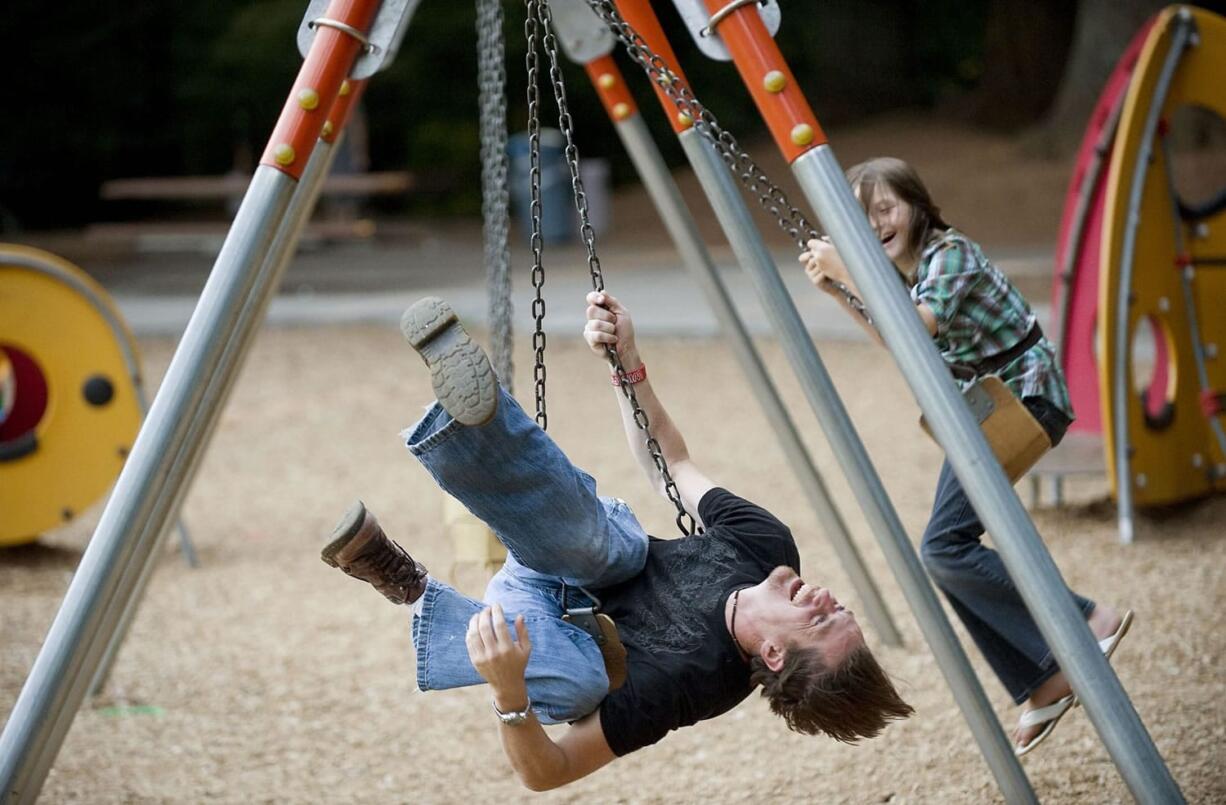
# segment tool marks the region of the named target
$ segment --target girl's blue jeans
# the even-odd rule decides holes
[[[920,552],[927,571],[944,594],[992,668],[1017,704],[1026,700],[1041,683],[1060,670],[998,554],[981,543],[984,528],[947,460],[940,471],[931,519],[923,535]],[[1050,436],[1053,447],[1062,439],[1070,421],[1061,411],[1042,397],[1028,397],[1022,401]],[[1095,603],[1070,591],[1075,603],[1088,618]]]
[[[437,403],[405,434],[408,448],[447,493],[451,494],[491,528],[509,552],[506,562],[490,582],[482,602],[469,597],[431,576],[411,629],[417,656],[417,682],[421,690],[439,690],[483,683],[469,659],[465,639],[469,619],[487,605],[501,603],[512,631],[515,615],[524,614],[533,648],[525,675],[533,709],[542,723],[571,722],[595,710],[608,691],[608,680],[600,651],[591,636],[562,619],[565,607],[593,605],[577,587],[605,587],[635,576],[645,566],[648,538],[632,512],[622,500],[597,496],[594,478],[573,465],[509,394],[501,390],[497,411],[490,423],[469,428],[453,420]]]

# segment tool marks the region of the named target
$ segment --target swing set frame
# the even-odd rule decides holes
[[[365,80],[387,64],[398,48],[418,0],[311,0],[300,38],[305,60],[153,404],[0,739],[0,791],[8,802],[33,803],[82,702],[117,649],[152,569],[153,547],[181,505],[252,339],[312,208],[334,153],[333,148]],[[1183,797],[1067,591],[1058,570],[955,386],[855,198],[808,102],[775,44],[756,3],[739,0],[675,0],[705,10],[708,35],[721,39],[812,208],[848,265],[874,321],[982,520],[994,536],[1003,560],[1134,797],[1143,802],[1178,802]],[[635,31],[655,19],[648,0],[585,0],[612,28],[672,105],[668,115],[685,129],[678,134],[742,263],[758,264],[760,245],[724,160],[738,153],[712,133],[719,125],[685,88],[683,79],[666,60]],[[794,364],[843,464],[876,533],[902,532],[884,492],[874,487],[875,473],[814,350],[801,348],[793,306],[779,296],[778,273],[753,271],[760,293],[769,300]],[[1036,800],[999,727],[982,713],[968,720],[1008,802]],[[947,624],[933,615],[940,607],[910,553],[911,571],[897,575],[937,656],[961,653]],[[781,224],[805,235],[803,215],[789,203]]]

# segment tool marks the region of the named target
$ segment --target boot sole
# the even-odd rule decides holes
[[[497,406],[497,380],[487,357],[479,345],[473,342],[448,304],[438,297],[426,297],[407,309],[401,319],[401,331],[406,340],[420,355],[430,370],[435,395],[445,411],[465,426],[478,426],[486,423],[494,416]]]
[[[333,567],[340,567],[335,558],[336,554],[347,546],[358,533],[365,519],[367,509],[361,501],[357,501],[345,514],[334,530],[328,544],[321,550],[321,558],[324,562]]]

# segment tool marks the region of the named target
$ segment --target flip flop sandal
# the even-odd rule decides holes
[[[1130,609],[1125,612],[1119,625],[1114,633],[1097,642],[1105,658],[1109,661],[1116,650],[1120,642],[1131,627],[1134,617],[1134,612]],[[1081,702],[1078,697],[1074,703],[1075,707],[1081,707]]]
[[[1099,646],[1105,657],[1110,659],[1122,639],[1131,627],[1134,617],[1134,611],[1130,609],[1125,612],[1119,625],[1114,633],[1099,641]]]
[[[1061,717],[1074,707],[1081,705],[1075,694],[1070,694],[1065,697],[1047,706],[1033,710],[1024,711],[1019,721],[1019,726],[1028,727],[1045,724],[1044,729],[1027,743],[1015,745],[1015,754],[1020,758],[1031,751],[1050,735]],[[1134,619],[1134,610],[1127,610],[1115,632],[1099,641],[1099,646],[1105,657],[1109,660],[1130,628]]]
[[[1051,734],[1058,722],[1076,704],[1076,698],[1072,693],[1053,703],[1036,709],[1023,711],[1019,720],[1019,726],[1025,728],[1044,725],[1042,730],[1027,743],[1014,745],[1015,756],[1021,757],[1029,753],[1045,740]]]

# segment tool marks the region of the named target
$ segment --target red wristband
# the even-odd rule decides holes
[[[640,364],[640,366],[632,371],[626,371],[623,375],[627,383],[632,384],[636,384],[645,380],[647,376],[645,364]],[[611,382],[614,387],[620,387],[621,383],[618,374],[615,372],[611,374]]]

